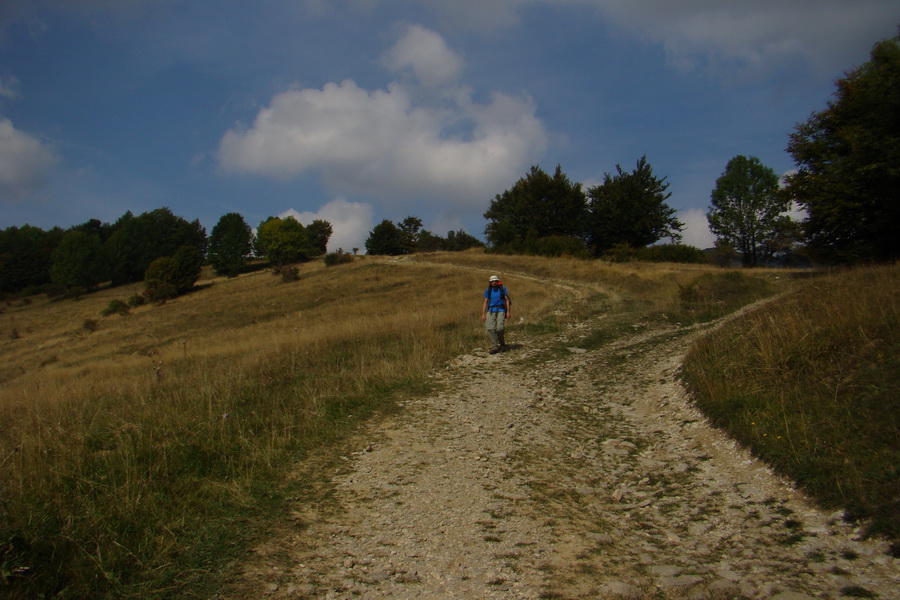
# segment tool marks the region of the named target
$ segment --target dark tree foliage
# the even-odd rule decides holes
[[[715,235],[720,246],[726,245],[735,249],[740,255],[744,266],[751,267],[769,262],[776,253],[785,249],[785,236],[790,230],[791,219],[785,214],[791,202],[779,189],[779,178],[772,169],[762,164],[758,158],[738,155],[729,161],[723,174],[717,179],[715,187],[711,194],[711,206],[707,213],[710,230]]]
[[[395,225],[392,221],[385,219],[371,231],[365,243],[367,253],[371,255],[384,255],[395,256],[409,253],[409,249],[406,237],[401,229]]]
[[[157,258],[170,257],[182,246],[190,246],[196,248],[203,256],[206,252],[207,246],[206,232],[198,220],[190,222],[173,214],[169,208],[160,208],[135,217],[129,212],[122,216],[113,226],[113,232],[106,242],[107,253],[110,259],[111,273],[114,284],[142,281],[150,263]]]
[[[25,225],[21,227],[10,227],[0,232],[0,293],[16,293],[31,288],[35,290],[51,282],[50,272],[53,254],[65,234],[61,228],[55,228],[46,232],[36,227]]]
[[[187,292],[193,288],[201,273],[203,258],[198,249],[192,246],[184,246],[175,251],[174,256],[158,258],[151,262],[145,274],[145,294],[150,300],[160,302]]]
[[[602,184],[588,189],[590,215],[589,220],[588,242],[595,256],[600,256],[617,245],[626,244],[633,248],[640,248],[654,243],[664,238],[670,238],[676,241],[681,239],[680,231],[685,227],[675,216],[676,211],[665,203],[672,194],[667,192],[669,184],[664,180],[654,176],[651,167],[644,156],[637,161],[636,168],[630,173],[623,172],[621,166],[617,165],[615,175],[606,173]]]
[[[305,261],[314,253],[306,228],[293,217],[280,218],[276,217],[270,217],[261,223],[257,230],[256,250],[258,254],[264,256],[277,267],[281,267],[287,264]]]
[[[253,231],[241,215],[237,213],[228,213],[220,218],[217,224],[213,227],[209,240],[208,260],[218,274],[233,277],[239,273],[252,253]]]
[[[333,233],[333,227],[331,223],[325,220],[317,219],[311,222],[306,228],[312,250],[317,255],[322,255],[326,253],[328,243]]]
[[[63,237],[59,245],[53,253],[51,271],[52,282],[63,286],[68,289],[81,289],[88,292],[96,289],[99,285],[108,278],[108,262],[99,235],[78,230],[72,230]]]
[[[538,240],[547,237],[564,236],[582,239],[584,235],[587,210],[587,201],[579,183],[572,183],[563,173],[559,165],[552,178],[537,166],[533,166],[528,174],[516,182],[513,187],[496,196],[483,216],[490,221],[485,229],[486,239],[496,251],[519,253],[536,253]]]
[[[420,235],[422,227],[422,221],[418,217],[412,216],[408,216],[398,225],[402,233],[405,250],[404,254],[413,253],[418,249],[420,239]]]
[[[900,152],[900,36],[876,43],[870,55],[870,60],[837,81],[834,96],[825,110],[815,113],[805,122],[796,126],[787,148],[799,169],[788,178],[788,193],[809,213],[804,225],[810,250],[819,259],[831,262],[888,261],[900,258]]]
[[[449,231],[446,238],[434,234],[424,229],[419,232],[416,247],[416,252],[424,252],[447,251],[455,252],[467,250],[476,247],[483,247],[484,243],[463,230],[453,231]]]

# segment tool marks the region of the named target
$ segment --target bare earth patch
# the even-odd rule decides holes
[[[690,403],[676,377],[693,329],[635,325],[633,334],[595,350],[578,348],[579,326],[552,340],[509,339],[521,344],[505,354],[491,355],[479,350],[461,357],[436,377],[439,392],[406,403],[403,414],[374,424],[355,441],[324,491],[329,498],[316,507],[298,501],[297,512],[279,535],[260,546],[235,574],[229,598],[548,599],[757,599],[798,600],[852,596],[896,598],[900,589],[900,565],[879,541],[861,541],[854,526],[814,506],[790,485],[708,423]]]

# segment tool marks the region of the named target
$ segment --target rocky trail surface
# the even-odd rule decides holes
[[[691,337],[703,330],[635,323],[630,334],[597,348],[583,349],[578,344],[592,324],[584,322],[551,339],[524,340],[511,330],[512,351],[495,355],[480,351],[461,356],[436,376],[436,392],[407,402],[401,414],[378,421],[354,439],[329,484],[330,499],[314,508],[299,502],[292,526],[258,548],[236,575],[232,598],[390,599],[748,599],[804,600],[855,597],[900,598],[900,562],[888,554],[885,542],[861,540],[854,526],[818,508],[705,420],[689,401],[676,376]]]

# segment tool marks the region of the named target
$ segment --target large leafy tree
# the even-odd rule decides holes
[[[790,218],[785,214],[790,206],[790,199],[779,190],[779,178],[773,170],[765,165],[757,158],[738,155],[729,161],[723,174],[717,179],[715,187],[711,194],[711,206],[707,213],[710,230],[717,238],[718,244],[732,247],[739,253],[745,266],[756,266],[770,260],[783,246],[783,238],[790,225]]]
[[[217,273],[231,277],[235,276],[239,273],[252,253],[253,231],[241,215],[237,213],[228,213],[220,218],[218,222],[212,229],[209,240],[208,260]]]
[[[490,221],[485,230],[487,240],[497,251],[534,253],[539,246],[538,239],[552,237],[570,237],[582,239],[585,232],[584,224],[587,211],[587,200],[580,183],[571,182],[558,165],[552,177],[535,165],[528,174],[516,182],[511,188],[496,196],[483,216]]]
[[[384,255],[395,256],[409,253],[409,249],[406,234],[390,220],[385,219],[373,228],[365,242],[365,246],[368,254],[375,255]]]
[[[333,227],[331,223],[325,220],[317,219],[311,222],[306,228],[309,238],[311,247],[316,254],[325,254],[327,251],[327,245],[333,233]]]
[[[809,214],[804,224],[810,249],[819,258],[833,262],[852,262],[868,260],[896,260],[900,255],[900,154],[900,36],[876,44],[871,52],[870,60],[837,81],[835,94],[825,110],[815,113],[804,123],[798,125],[790,136],[788,150],[798,167],[798,171],[788,177],[788,192]]]
[[[88,292],[96,289],[101,282],[105,281],[108,275],[108,262],[99,235],[78,230],[72,230],[65,235],[53,254],[53,260],[51,268],[51,274],[53,282],[64,286],[69,289],[82,289]]]
[[[153,260],[163,257],[171,257],[182,246],[195,247],[203,256],[206,252],[208,242],[205,229],[198,220],[191,222],[173,214],[169,208],[160,208],[135,217],[129,212],[122,216],[112,227],[113,231],[106,243],[107,253],[111,262],[113,284],[142,281],[147,268]]]
[[[0,293],[17,292],[30,287],[43,286],[51,281],[50,271],[52,263],[52,255],[66,233],[58,227],[48,231],[28,225],[20,227],[10,227],[0,232]]]
[[[589,245],[596,255],[600,255],[617,245],[623,244],[636,248],[647,246],[664,238],[681,239],[680,231],[685,227],[675,216],[676,211],[665,203],[672,193],[667,192],[669,183],[653,175],[652,169],[644,156],[637,161],[635,169],[628,174],[617,164],[615,175],[605,173],[603,183],[588,190],[590,212],[588,238]]]
[[[307,260],[314,252],[306,228],[293,217],[280,218],[276,217],[270,217],[259,225],[257,232],[257,240],[256,247],[257,253],[263,255],[275,265],[279,267],[286,264],[299,262]]]

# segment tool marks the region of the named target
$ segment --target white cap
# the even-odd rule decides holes
[[[493,275],[489,278],[489,282],[500,281],[499,277],[495,275]]]

